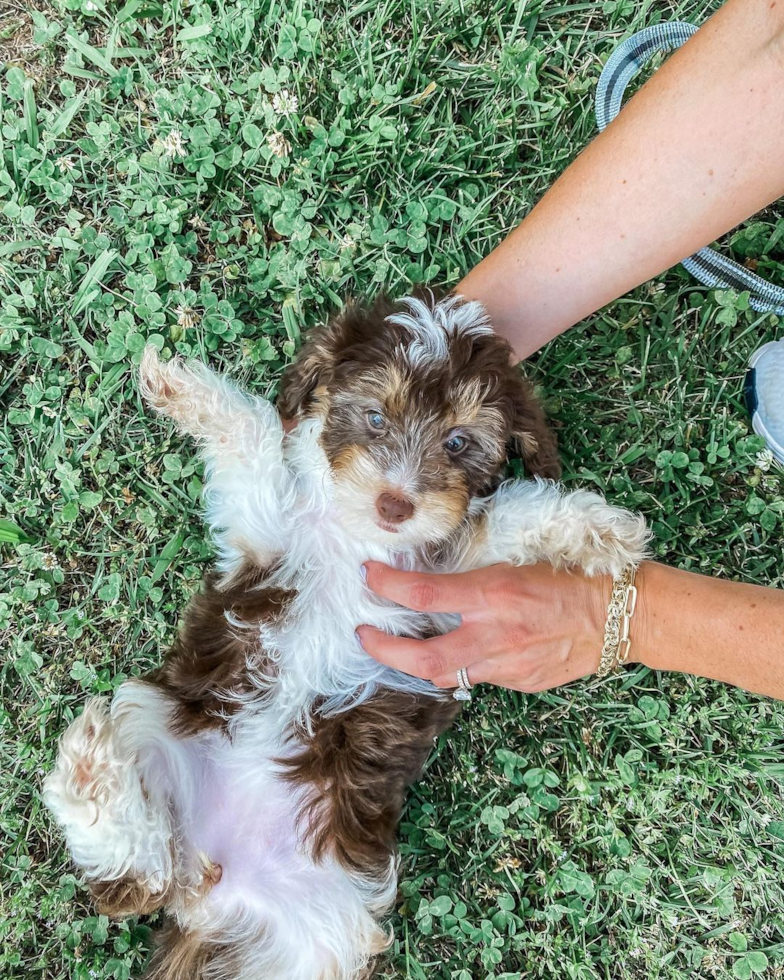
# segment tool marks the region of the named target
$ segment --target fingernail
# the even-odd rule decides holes
[[[364,582],[367,582],[367,569],[366,565],[363,564],[360,568],[360,573]]]
[[[355,631],[355,635],[358,641],[364,650],[364,645],[362,641],[362,637],[360,631],[363,627],[358,627]]]

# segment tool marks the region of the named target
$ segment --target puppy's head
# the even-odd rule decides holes
[[[465,517],[472,498],[488,492],[496,483],[511,446],[523,455],[530,475],[559,476],[555,439],[530,388],[512,363],[509,345],[494,333],[481,306],[453,296],[437,301],[430,293],[393,303],[383,298],[370,307],[350,305],[329,325],[314,331],[297,360],[283,376],[278,406],[283,417],[319,417],[323,423],[321,442],[334,477],[335,499],[343,521],[356,536],[405,549],[444,541]]]

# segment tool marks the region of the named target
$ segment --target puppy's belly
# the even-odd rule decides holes
[[[278,895],[291,872],[307,869],[309,864],[300,846],[295,827],[294,795],[291,788],[282,783],[269,758],[259,758],[252,770],[235,768],[231,743],[226,742],[216,757],[199,758],[202,792],[186,819],[185,832],[196,848],[222,869],[220,881],[213,887],[212,896],[219,903],[243,903],[261,912],[274,910]]]
[[[315,864],[302,841],[308,818],[299,811],[308,789],[283,780],[277,761],[297,748],[263,736],[256,722],[244,732],[241,727],[231,740],[215,735],[192,743],[193,796],[182,804],[180,824],[184,837],[222,871],[219,880],[182,914],[182,926],[224,939],[229,936],[257,944],[255,955],[290,964],[281,975],[318,978],[327,967],[351,960],[356,937],[375,928],[366,907],[368,882],[363,887],[331,858]]]

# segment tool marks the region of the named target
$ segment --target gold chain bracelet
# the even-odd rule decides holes
[[[597,674],[598,678],[603,678],[627,662],[631,647],[630,632],[630,622],[635,611],[637,599],[637,590],[634,584],[636,570],[635,566],[629,566],[618,576],[613,579],[612,593],[608,607],[602,651]]]

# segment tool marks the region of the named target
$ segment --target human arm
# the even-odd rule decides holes
[[[553,185],[520,225],[455,287],[457,294],[484,303],[496,329],[510,341],[522,359],[563,331],[617,297],[680,261],[784,194],[784,0],[729,0],[641,89],[603,133],[592,142]]]
[[[368,653],[390,666],[431,680],[440,687],[456,687],[456,669],[467,666],[471,683],[490,683],[530,693],[545,690],[597,672],[611,583],[607,576],[590,578],[578,572],[556,571],[544,564],[517,568],[505,564],[453,575],[402,572],[372,561],[367,566],[367,582],[373,592],[406,606],[424,611],[459,612],[462,621],[458,630],[426,641],[394,637],[367,627],[360,628],[359,638]],[[631,660],[657,670],[675,671],[716,679],[758,694],[784,699],[784,591],[708,577],[646,561],[637,572],[638,606],[631,623]]]

